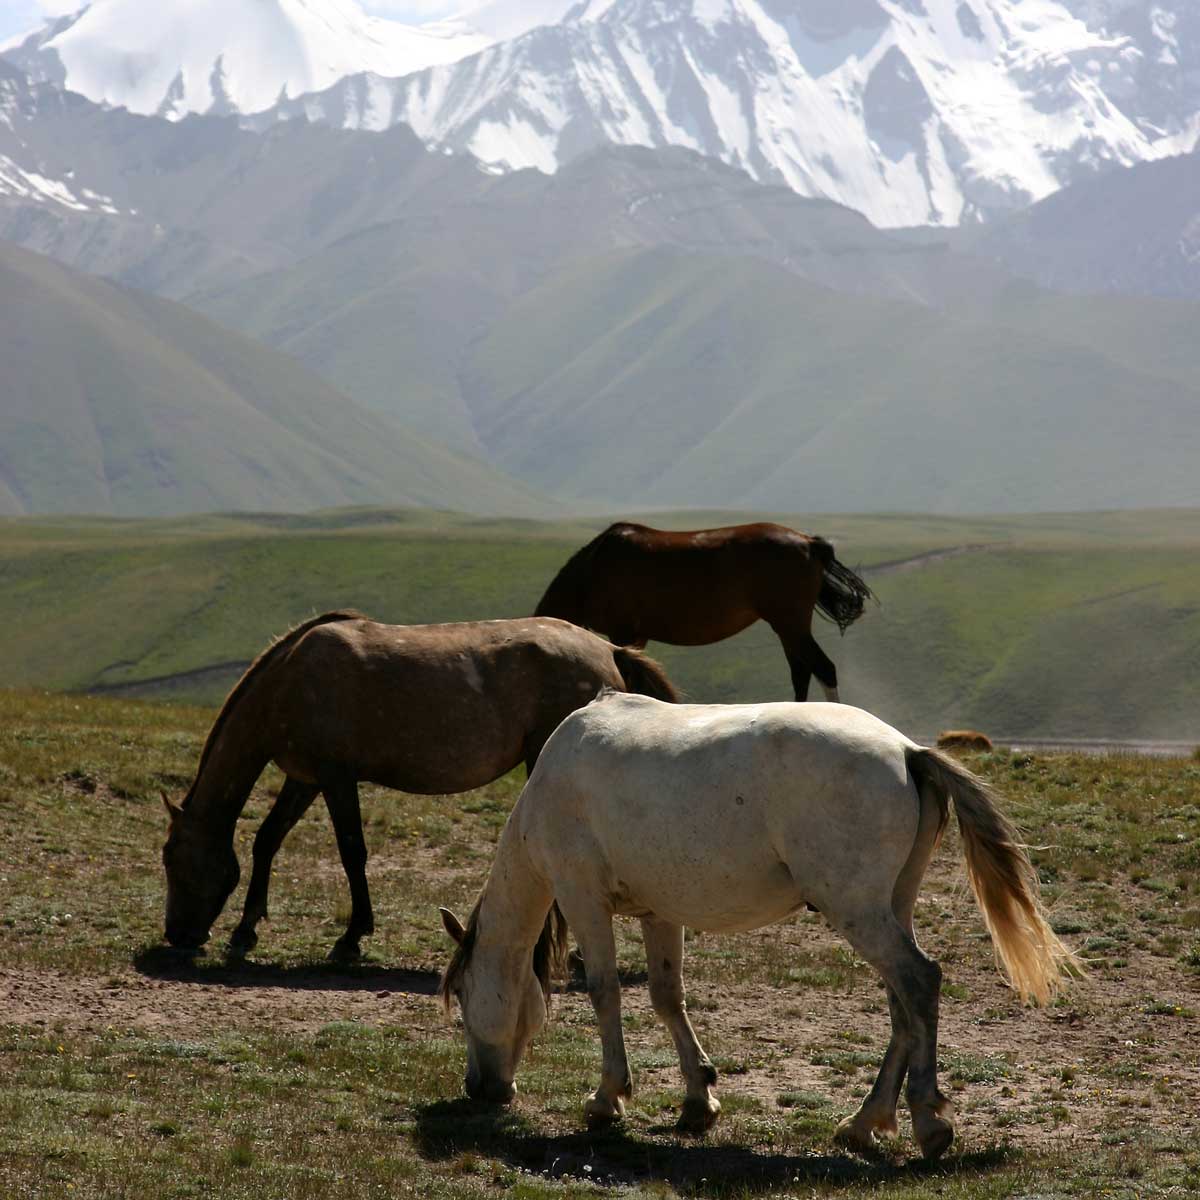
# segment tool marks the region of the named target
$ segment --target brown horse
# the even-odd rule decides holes
[[[361,937],[374,931],[358,792],[360,780],[421,794],[457,793],[487,784],[524,760],[531,769],[548,737],[564,717],[608,687],[674,701],[678,696],[660,667],[650,659],[565,622],[543,618],[416,626],[382,625],[350,610],[324,614],[297,626],[260,655],[230,693],[207,738],[194,782],[180,807],[165,799],[171,823],[163,854],[167,880],[165,935],[170,944],[187,950],[201,947],[241,874],[232,843],[236,822],[259,775],[272,760],[288,776],[254,843],[254,868],[242,918],[229,943],[235,951],[246,951],[256,944],[255,924],[266,915],[271,862],[284,838],[321,791],[329,809],[352,898],[352,915],[331,956],[355,958]]]
[[[796,700],[806,700],[811,676],[815,675],[829,700],[838,700],[836,668],[813,638],[811,628],[814,607],[835,622],[842,632],[861,615],[871,591],[859,577],[837,560],[830,542],[777,524],[759,523],[697,531],[664,531],[626,521],[612,525],[568,560],[547,589],[535,613],[539,616],[556,616],[605,633],[615,643],[641,649],[651,640],[678,645],[708,644],[734,636],[758,620],[766,620],[780,640],[788,661]]]

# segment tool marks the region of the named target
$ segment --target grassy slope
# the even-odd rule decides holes
[[[632,495],[647,503],[869,510],[881,504],[920,511],[1019,511],[1196,503],[1193,463],[1200,455],[1200,364],[1186,364],[1169,377],[1159,373],[1152,320],[1130,327],[1115,355],[1078,337],[1082,302],[1063,299],[1038,311],[1041,320],[992,320],[978,311],[968,320],[911,304],[831,292],[762,262],[723,260],[659,249],[626,252],[570,265],[513,304],[475,347],[463,382],[483,440],[501,466],[552,491],[613,501]]]
[[[0,691],[0,987],[11,972],[56,1000],[55,1015],[0,1013],[0,1194],[21,1198],[223,1197],[227,1200],[335,1200],[351,1195],[560,1200],[588,1197],[733,1199],[810,1197],[994,1200],[1015,1196],[1194,1195],[1200,1183],[1195,1137],[1196,1011],[1200,1006],[1200,906],[1193,835],[1200,801],[1200,767],[1187,762],[992,755],[973,760],[1023,815],[1059,930],[1091,960],[1091,978],[1045,1013],[1023,1012],[997,978],[967,888],[955,887],[954,846],[940,852],[916,915],[924,945],[944,963],[941,1048],[943,1083],[958,1109],[962,1139],[939,1167],[853,1160],[830,1151],[833,1124],[863,1096],[881,1055],[885,1004],[872,973],[809,913],[757,934],[689,940],[687,979],[693,1019],[721,1071],[722,1123],[702,1142],[671,1133],[681,1091],[669,1039],[648,1012],[635,922],[617,922],[628,1043],[638,1086],[622,1131],[585,1135],[579,1107],[599,1068],[594,1021],[582,992],[564,994],[519,1075],[521,1097],[502,1117],[461,1100],[463,1043],[426,992],[448,955],[433,904],[465,908],[480,886],[518,781],[512,777],[464,798],[406,797],[366,788],[363,805],[378,926],[369,961],[354,972],[330,971],[321,960],[337,929],[345,892],[327,819],[315,809],[287,841],[273,887],[272,919],[251,965],[230,973],[216,952],[190,974],[156,957],[162,910],[160,788],[180,789],[192,772],[210,716],[202,710]],[[270,795],[264,779],[237,834],[243,862]],[[237,893],[215,932],[226,938],[242,896]],[[141,1021],[131,1018],[130,996],[143,1002]]]
[[[426,441],[358,406],[284,357],[221,328],[178,305],[109,285],[13,247],[0,245],[0,391],[0,511],[159,513],[231,508],[296,509],[343,503],[424,503],[470,510],[528,513],[544,511],[538,496],[486,466]]]
[[[819,622],[816,633],[840,668],[845,700],[861,704],[914,734],[927,736],[945,725],[971,724],[1007,736],[1200,739],[1200,576],[1195,567],[1200,521],[1194,511],[1005,518],[807,516],[790,522],[834,537],[847,564],[863,566],[882,601],[840,640],[830,625]],[[344,510],[305,517],[214,517],[152,522],[43,520],[0,523],[0,680],[9,685],[72,688],[124,685],[218,667],[146,692],[217,701],[245,662],[284,627],[316,611],[349,604],[399,624],[528,614],[566,555],[603,523],[487,521],[429,513]],[[694,700],[723,701],[789,697],[787,666],[769,630],[760,625],[727,642],[698,649],[651,646]],[[873,573],[872,565],[962,546],[976,548],[910,569]],[[691,513],[654,519],[681,528],[723,522],[729,514]]]

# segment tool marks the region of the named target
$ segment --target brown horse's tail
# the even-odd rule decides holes
[[[913,748],[906,752],[907,765],[921,793],[930,792],[943,808],[943,823],[948,805],[952,800],[961,833],[968,876],[996,951],[999,965],[1023,1001],[1044,1004],[1051,999],[1064,974],[1082,974],[1082,965],[1076,955],[1056,937],[1046,918],[1036,873],[1014,827],[1000,810],[995,793],[987,783],[952,758],[935,749]]]
[[[626,691],[644,695],[671,703],[679,702],[680,696],[660,664],[640,651],[625,647],[612,646],[614,661],[623,679]]]
[[[822,563],[824,573],[818,597],[817,608],[824,615],[835,622],[843,634],[848,626],[862,616],[867,601],[876,597],[862,578],[835,558],[833,546],[822,538],[813,538],[811,544],[813,555]]]

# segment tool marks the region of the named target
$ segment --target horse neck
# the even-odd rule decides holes
[[[520,962],[528,963],[528,955],[542,931],[553,897],[551,888],[535,869],[514,820],[510,820],[503,831],[480,904],[479,946],[508,951]]]
[[[252,704],[245,700],[225,720],[223,726],[205,755],[185,805],[188,821],[214,839],[232,839],[235,826],[254,785],[270,758],[264,744],[262,725]]]

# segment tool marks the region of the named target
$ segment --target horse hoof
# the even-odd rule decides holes
[[[361,958],[361,949],[356,943],[345,943],[339,940],[330,950],[328,956],[328,961],[340,964],[352,964],[358,962]]]
[[[702,1135],[714,1126],[719,1117],[721,1109],[719,1101],[714,1097],[690,1097],[685,1099],[677,1125],[678,1132],[686,1134]]]
[[[227,956],[234,958],[243,958],[255,948],[258,941],[257,936],[254,932],[244,933],[235,932],[231,937],[227,946]]]
[[[613,1103],[597,1096],[592,1096],[585,1104],[584,1109],[585,1119],[589,1130],[594,1131],[601,1130],[624,1118],[625,1107],[623,1101],[619,1096]]]
[[[863,1127],[856,1117],[852,1116],[843,1119],[836,1128],[833,1138],[834,1143],[841,1148],[868,1158],[877,1157],[881,1150],[873,1129]]]
[[[920,1123],[920,1127],[913,1130],[924,1159],[930,1162],[934,1161],[943,1155],[953,1142],[954,1136],[954,1127],[952,1123],[940,1117],[931,1115]]]

